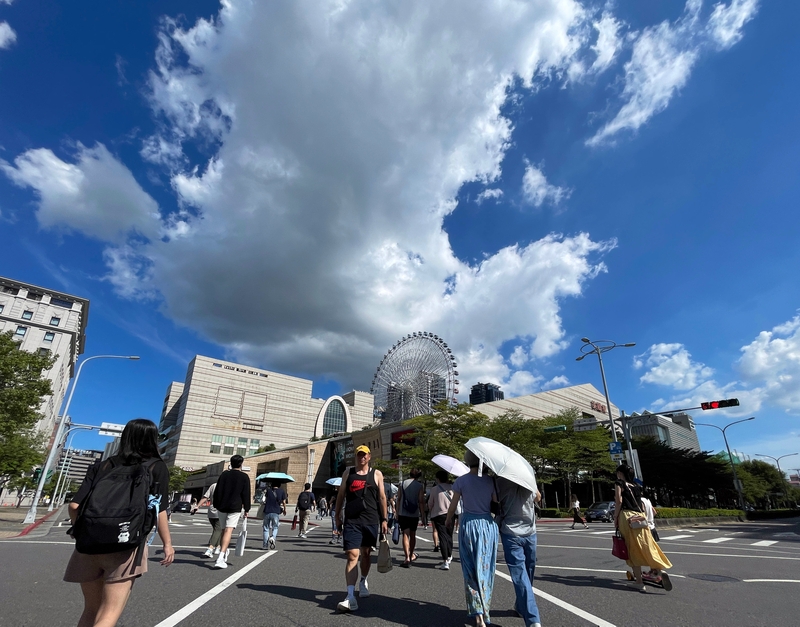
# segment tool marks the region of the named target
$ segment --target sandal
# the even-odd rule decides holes
[[[406,561],[405,561],[400,564],[400,567],[407,568],[411,567],[410,566],[410,562]]]
[[[417,553],[413,553],[410,561],[412,562],[417,560],[419,556]]]

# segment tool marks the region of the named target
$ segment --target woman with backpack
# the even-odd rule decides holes
[[[80,583],[84,599],[84,609],[77,627],[114,627],[126,606],[135,579],[147,571],[147,535],[155,524],[163,545],[164,558],[160,563],[166,567],[173,562],[174,556],[166,510],[161,507],[169,502],[169,470],[158,454],[158,428],[151,420],[136,419],[127,423],[121,435],[119,454],[90,467],[80,488],[69,505],[68,511],[73,526],[68,533],[76,539],[76,546],[65,572],[64,581]],[[107,514],[114,510],[124,510],[125,518],[121,523]]]
[[[436,485],[431,489],[428,499],[428,505],[430,512],[430,518],[438,537],[438,547],[441,553],[442,562],[435,567],[441,570],[449,570],[452,557],[453,542],[451,533],[445,524],[447,513],[452,497],[452,485],[449,481],[449,474],[444,470],[440,470],[435,473]]]

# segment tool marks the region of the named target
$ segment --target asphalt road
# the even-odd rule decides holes
[[[374,567],[369,577],[371,596],[361,601],[359,611],[351,615],[336,614],[336,605],[344,596],[344,558],[340,548],[329,546],[329,523],[310,532],[307,540],[292,537],[288,524],[281,526],[277,551],[261,551],[260,521],[250,522],[248,548],[243,558],[231,558],[228,570],[212,570],[210,560],[201,557],[210,528],[204,517],[174,514],[171,529],[176,550],[176,562],[167,569],[158,565],[158,556],[151,552],[149,572],[135,584],[131,599],[119,623],[120,627],[217,627],[221,625],[384,626],[459,626],[467,624],[462,577],[456,557],[449,573],[434,568],[439,556],[433,552],[430,531],[419,530],[419,559],[411,569],[396,568],[382,575]],[[626,585],[624,564],[610,554],[611,525],[594,523],[588,530],[569,530],[569,522],[540,524],[536,587],[543,624],[547,627],[676,625],[715,627],[792,625],[800,612],[800,518],[788,521],[727,525],[713,529],[663,530],[661,546],[673,563],[673,592],[650,586],[648,594],[637,593]],[[43,627],[75,625],[83,607],[78,586],[60,581],[73,546],[58,524],[40,537],[0,540],[0,626]],[[523,621],[511,612],[515,597],[500,550],[492,606],[492,623],[504,627],[523,627]]]

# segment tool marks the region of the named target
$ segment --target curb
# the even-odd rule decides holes
[[[24,530],[14,537],[22,537],[27,535],[43,523],[53,516],[58,514],[61,510],[63,506],[52,511],[37,521],[27,526]]]

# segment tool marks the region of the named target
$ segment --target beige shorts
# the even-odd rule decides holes
[[[114,582],[139,577],[147,571],[147,562],[148,556],[147,547],[145,545],[140,565],[135,567],[136,553],[136,548],[114,553],[92,555],[80,553],[74,550],[66,569],[63,580],[67,582],[80,583],[87,583],[101,578],[106,582]]]
[[[241,518],[242,512],[240,511],[231,513],[219,512],[219,516],[220,524],[223,529],[228,528],[236,528]]]

